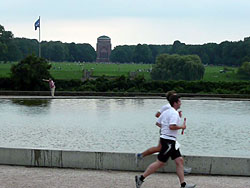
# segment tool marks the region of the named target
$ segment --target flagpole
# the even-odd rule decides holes
[[[39,23],[40,21],[39,30],[39,58],[41,58],[41,52],[40,39],[40,28],[41,24],[40,15],[39,18]]]

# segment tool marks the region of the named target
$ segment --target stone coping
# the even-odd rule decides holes
[[[129,92],[83,92],[63,91],[56,91],[55,95],[60,98],[61,97],[98,97],[96,96],[103,97],[135,97],[154,98],[165,98],[165,93],[149,93]],[[188,98],[209,99],[249,99],[250,101],[250,95],[244,94],[246,95],[240,94],[198,94],[182,93],[178,93],[183,97]],[[39,97],[43,97],[50,96],[50,91],[0,91],[0,96],[30,96],[30,97],[34,96]]]

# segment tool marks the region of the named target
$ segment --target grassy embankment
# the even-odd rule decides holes
[[[51,74],[56,79],[68,80],[73,79],[80,79],[82,76],[82,70],[84,69],[93,70],[93,76],[100,76],[104,75],[109,76],[118,76],[123,75],[128,76],[130,71],[140,70],[139,74],[143,74],[146,79],[151,79],[150,74],[148,71],[152,65],[146,64],[114,64],[92,63],[68,63],[52,63]],[[220,70],[224,70],[222,66],[205,66],[205,72],[203,80],[206,81],[240,81],[237,75],[237,68],[230,67],[228,71],[224,73],[221,73]],[[5,63],[7,64],[0,63],[0,77],[10,77],[10,70],[12,63]]]

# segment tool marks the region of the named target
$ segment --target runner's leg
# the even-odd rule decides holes
[[[142,155],[142,157],[146,157],[147,156],[155,153],[160,151],[162,146],[161,145],[160,140],[158,144],[156,147],[152,147],[148,149],[141,153]]]

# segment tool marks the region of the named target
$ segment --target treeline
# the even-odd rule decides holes
[[[163,93],[170,90],[175,90],[179,93],[214,94],[250,94],[250,87],[249,82],[242,81],[240,82],[216,82],[194,81],[146,81],[143,77],[139,76],[132,80],[123,76],[111,80],[104,77],[100,77],[95,80],[88,80],[83,82],[76,80],[72,80],[68,81],[64,80],[55,80],[56,84],[57,91],[80,91],[103,92],[133,92],[156,93]],[[0,86],[1,90],[15,90],[14,82],[9,78],[0,78]],[[44,87],[41,87],[41,91],[44,91]],[[39,91],[37,87],[35,91]],[[49,90],[48,85],[46,90]]]
[[[50,41],[48,42],[45,41],[41,42],[41,56],[51,61],[61,62],[65,61],[72,62],[94,62],[96,59],[96,53],[94,48],[89,44],[63,43],[59,41]],[[39,47],[38,41],[33,39],[33,40],[22,38],[13,38],[8,45],[8,50],[7,55],[6,53],[7,58],[1,60],[15,61],[19,61],[27,56],[31,54],[34,54],[38,56],[38,45]]]
[[[240,66],[244,62],[250,62],[250,36],[241,41],[242,40],[234,42],[226,41],[219,44],[213,43],[209,43],[201,45],[196,45],[186,44],[176,40],[172,45],[149,45],[145,44],[116,46],[112,51],[110,58],[111,62],[128,63],[139,63],[154,64],[157,56],[164,53],[168,54],[191,55],[198,55],[204,65],[210,65]],[[59,41],[43,41],[41,44],[41,56],[51,61],[63,62],[61,61],[78,62],[92,62],[96,60],[96,53],[94,48],[89,44],[63,43]],[[0,25],[0,61],[19,61],[28,55],[32,54],[38,55],[38,41],[34,39],[18,38],[14,38],[13,34],[9,31],[5,31],[4,27]]]
[[[139,44],[135,46],[131,46],[125,45],[121,46],[117,46],[113,49],[110,57],[112,62],[117,62],[124,63],[128,62],[143,63],[148,63],[152,64],[155,63],[156,57],[160,54],[166,53],[167,54],[192,55],[198,55],[200,58],[203,64],[208,65],[217,65],[236,66],[240,66],[244,62],[250,62],[250,37],[246,37],[243,41],[232,42],[226,41],[219,44],[213,43],[209,43],[201,45],[188,45],[179,41],[175,41],[172,45],[152,45],[142,44],[144,45]]]
[[[59,41],[41,41],[41,56],[51,61],[62,62],[62,61],[75,62],[92,62],[96,60],[96,53],[94,48],[89,44],[63,43]],[[38,48],[39,44],[37,40],[33,39],[19,38],[14,38],[12,33],[9,31],[5,31],[3,26],[0,25],[0,61],[19,61],[23,59],[29,55],[34,54],[38,56],[39,51]]]

